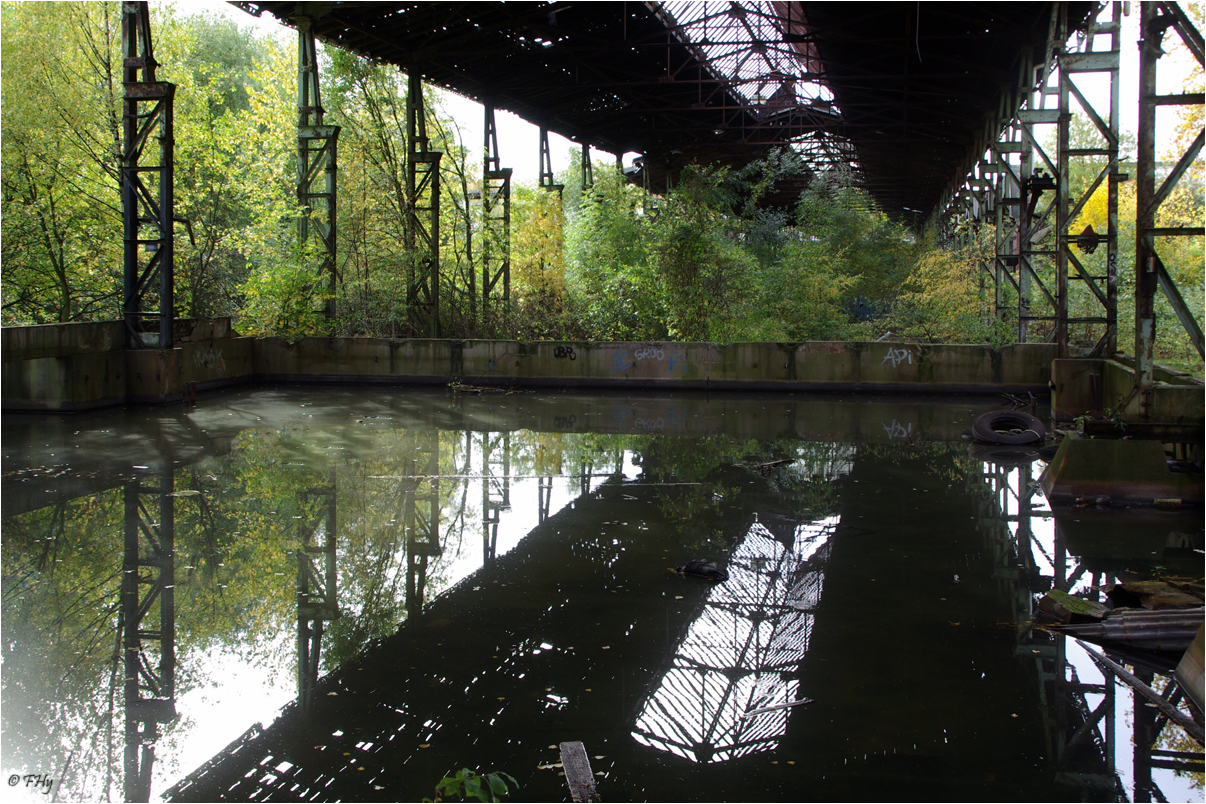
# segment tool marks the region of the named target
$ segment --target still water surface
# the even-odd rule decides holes
[[[583,741],[605,800],[1113,800],[1144,795],[1148,771],[1133,758],[1130,691],[1110,687],[1076,644],[1026,627],[1035,599],[1052,586],[1073,590],[1158,571],[1201,574],[1202,515],[1051,512],[1033,483],[1044,465],[1032,455],[976,452],[958,437],[978,414],[1003,406],[999,398],[512,394],[282,388],[208,394],[196,408],[134,408],[77,416],[5,416],[3,431],[3,774],[25,800],[418,800],[457,767],[505,771],[519,781],[519,800],[567,800],[556,744]],[[702,556],[728,567],[729,581],[717,585],[669,571]],[[1151,778],[1169,800],[1203,800],[1187,780],[1157,768]],[[1079,747],[1061,749],[1103,699],[1111,712]]]

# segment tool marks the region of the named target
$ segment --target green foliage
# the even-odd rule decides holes
[[[518,784],[512,776],[501,771],[479,775],[466,768],[456,772],[453,776],[446,777],[435,785],[436,796],[435,801],[461,801],[476,800],[482,802],[498,802],[509,793],[508,784],[518,790]]]
[[[118,173],[120,146],[120,3],[5,3],[0,7],[2,47],[9,65],[20,64],[21,68],[1,71],[3,149],[0,153],[2,200],[3,324],[45,323],[118,318],[121,305],[121,225]]]
[[[689,166],[661,196],[646,193],[605,164],[596,165],[594,188],[582,191],[576,151],[560,195],[531,187],[513,186],[510,307],[482,315],[483,253],[500,254],[503,242],[487,242],[479,202],[482,180],[478,150],[463,143],[457,123],[441,110],[438,90],[425,89],[428,148],[440,152],[440,319],[446,336],[532,339],[770,341],[873,339],[885,335],[935,342],[1007,343],[1013,336],[993,315],[980,278],[987,244],[948,252],[882,214],[849,172],[807,173],[796,152],[781,148],[742,169]],[[331,301],[314,242],[297,243],[296,54],[292,39],[253,36],[228,20],[183,15],[170,7],[157,8],[153,21],[161,79],[176,83],[176,212],[190,223],[177,229],[177,311],[186,316],[231,315],[242,332],[291,338],[327,334],[403,337],[415,335],[416,254],[408,251],[406,79],[398,70],[334,48],[319,51],[326,123],[339,126],[338,286]],[[120,3],[3,3],[3,49],[20,69],[3,73],[2,321],[5,325],[118,318],[121,304],[122,253],[118,182],[121,146]],[[1202,314],[1202,238],[1162,238],[1157,247],[1191,307]],[[1157,299],[1159,359],[1198,370],[1202,367],[1163,297]],[[1158,226],[1197,226],[1202,221],[1202,184],[1188,180],[1162,206]],[[1133,182],[1122,188],[1121,268],[1133,252]],[[1119,332],[1129,332],[1131,271],[1121,269]],[[1086,188],[1100,167],[1078,160],[1072,189]],[[1090,123],[1073,119],[1073,144],[1095,138]],[[1105,252],[1083,257],[1089,273],[1103,275]],[[1094,197],[1081,218],[1100,221],[1105,200]],[[796,200],[779,194],[788,180],[808,187]],[[1072,298],[1072,315],[1090,314],[1092,299]],[[323,313],[334,302],[334,321]]]
[[[927,241],[911,271],[902,284],[887,325],[897,337],[931,343],[988,343],[997,346],[1010,342],[1014,334],[1008,322],[993,319],[987,309],[982,264],[991,259],[991,241],[980,239],[964,249],[938,248]]]

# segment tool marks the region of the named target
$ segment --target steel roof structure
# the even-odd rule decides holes
[[[1015,84],[1023,57],[1042,64],[1051,31],[1053,4],[1045,2],[953,4],[946,3],[678,2],[519,2],[497,3],[301,2],[266,0],[234,4],[255,15],[267,12],[289,24],[308,17],[315,35],[332,45],[421,73],[425,80],[481,102],[487,101],[575,141],[618,154],[630,151],[644,153],[647,184],[658,191],[687,163],[745,164],[779,145],[793,142],[812,170],[849,165],[888,214],[933,211],[950,181],[979,155],[968,155],[1004,88]],[[1069,20],[1084,21],[1093,3],[1070,3]]]

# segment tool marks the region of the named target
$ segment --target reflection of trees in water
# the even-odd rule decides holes
[[[207,458],[175,471],[175,612],[178,697],[211,683],[227,661],[274,668],[283,679],[292,675],[297,657],[293,635],[297,627],[297,553],[304,530],[320,520],[325,500],[313,490],[334,483],[336,490],[340,619],[327,623],[322,646],[323,672],[357,654],[372,640],[392,633],[407,615],[405,588],[410,560],[405,529],[405,493],[432,495],[439,545],[426,556],[423,594],[428,600],[456,579],[455,563],[482,560],[484,446],[493,443],[492,472],[524,477],[559,475],[579,479],[614,472],[624,454],[643,454],[652,476],[703,484],[671,487],[658,493],[677,530],[684,535],[738,499],[748,474],[732,464],[833,449],[830,445],[597,434],[491,433],[384,428],[366,433],[352,450],[295,429],[249,430],[238,435],[227,454]],[[62,746],[76,746],[63,796],[87,797],[104,790],[110,755],[121,756],[121,675],[114,662],[122,555],[122,495],[117,489],[5,519],[3,600],[6,641],[4,676],[4,754],[52,769],[63,765]],[[826,505],[825,484],[804,469],[805,462],[775,471],[775,489],[811,510]],[[180,721],[168,725],[158,743],[160,753],[195,727],[186,711]]]
[[[756,521],[735,548],[728,565],[729,579],[711,590],[702,613],[691,624],[659,686],[645,702],[632,734],[638,742],[698,762],[721,762],[752,753],[773,750],[786,729],[790,710],[785,707],[752,715],[756,710],[789,704],[797,699],[798,681],[793,677],[809,646],[815,610],[822,594],[823,566],[829,554],[829,539],[839,519],[833,517],[814,522],[801,522],[782,539]]]
[[[685,548],[702,551],[726,549],[720,526],[726,511],[749,508],[741,501],[752,480],[766,494],[780,497],[784,508],[802,516],[805,511],[819,516],[833,508],[838,491],[830,481],[849,470],[854,454],[853,445],[828,442],[802,442],[791,439],[764,441],[717,436],[702,438],[651,436],[641,453],[645,481],[669,484],[658,490],[657,504],[662,517],[675,526]],[[759,465],[784,459],[791,462],[770,468]]]
[[[65,746],[74,747],[73,774],[87,779],[92,791],[104,791],[109,758],[110,706],[121,708],[120,690],[112,701],[114,661],[119,653],[115,645],[121,578],[121,531],[124,507],[122,490],[114,489],[5,519],[3,530],[2,616],[4,632],[2,749],[9,771],[48,772],[61,769],[67,757]]]

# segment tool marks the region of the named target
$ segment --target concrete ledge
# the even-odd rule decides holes
[[[0,330],[0,352],[6,365],[11,361],[124,351],[124,330],[122,321],[38,325],[21,327],[5,327]]]
[[[123,349],[124,330],[122,322],[56,325],[4,329],[0,385],[4,411],[65,411],[84,410],[128,403],[163,404],[181,400],[184,383],[195,382],[201,390],[248,381],[253,377],[254,339],[232,337],[229,319],[198,320],[188,319],[175,322],[179,329],[178,347],[167,350],[154,349],[132,350]]]
[[[1041,486],[1051,504],[1067,504],[1082,499],[1108,498],[1111,503],[1152,505],[1156,499],[1177,500],[1179,505],[1202,506],[1204,499],[1203,475],[1199,473],[1185,473],[1170,471],[1162,443],[1152,440],[1098,439],[1069,434],[1062,442],[1040,479]]]
[[[1201,424],[1206,418],[1206,384],[1186,373],[1173,371],[1161,367],[1155,372],[1156,384],[1151,390],[1146,416],[1141,409],[1139,395],[1134,393],[1134,368],[1119,360],[1083,358],[1079,359],[1055,359],[1052,365],[1052,415],[1058,421],[1068,421],[1084,415],[1099,417],[1109,412],[1119,414],[1123,419],[1171,423]]]
[[[981,393],[985,391],[1031,391],[1045,394],[1055,347],[1033,343],[997,349],[984,346],[849,342],[767,343],[555,342],[352,339],[348,338],[306,339],[291,343],[273,337],[255,342],[255,375],[259,380],[436,384],[458,381],[468,384],[543,387],[839,391]]]
[[[1030,344],[994,349],[986,346],[864,342],[750,343],[593,342],[541,342],[356,338],[252,339],[233,336],[227,319],[180,322],[179,346],[170,350],[121,350],[121,322],[5,329],[2,402],[5,410],[74,410],[128,402],[164,404],[180,400],[186,382],[208,389],[241,382],[281,381],[356,384],[440,385],[455,381],[473,385],[617,389],[925,393],[1046,392],[1054,350],[1050,345]]]

